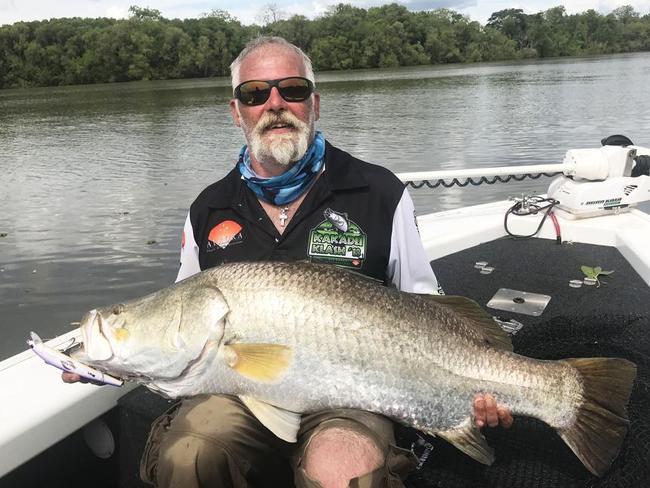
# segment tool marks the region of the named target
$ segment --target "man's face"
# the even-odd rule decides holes
[[[275,166],[288,167],[294,162],[302,158],[314,136],[314,123],[319,117],[319,96],[315,92],[308,100],[301,102],[287,102],[280,96],[278,89],[274,87],[268,100],[263,104],[255,106],[247,106],[236,100],[230,101],[230,108],[235,124],[243,129],[256,172],[266,168]],[[294,76],[306,77],[303,61],[298,55],[284,48],[276,46],[266,46],[255,51],[245,58],[240,67],[239,83],[251,80],[271,80]],[[258,162],[263,168],[258,167]]]

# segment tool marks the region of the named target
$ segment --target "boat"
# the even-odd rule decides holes
[[[568,151],[562,164],[400,174],[402,181],[423,192],[442,185],[501,184],[513,179],[552,177],[547,194],[525,196],[423,215],[417,219],[421,238],[435,272],[446,293],[467,296],[479,302],[513,338],[516,352],[543,359],[615,355],[637,362],[638,376],[630,405],[630,431],[618,458],[603,479],[591,476],[551,429],[533,419],[518,419],[509,433],[495,428],[486,433],[489,443],[496,448],[497,461],[491,467],[481,466],[443,442],[400,427],[397,432],[399,444],[411,448],[421,458],[420,468],[407,479],[407,486],[521,487],[526,486],[619,486],[628,488],[650,486],[650,423],[645,414],[650,396],[649,368],[650,284],[650,150],[621,140],[619,135],[601,147]],[[59,370],[46,366],[27,346],[25,351],[0,362],[0,420],[0,486],[4,488],[39,486],[143,487],[137,467],[151,421],[174,403],[131,383],[121,387],[61,383]],[[46,342],[51,348],[64,349],[79,336],[76,330]]]

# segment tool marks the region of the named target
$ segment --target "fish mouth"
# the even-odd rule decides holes
[[[91,310],[84,319],[81,328],[83,347],[82,353],[91,361],[105,361],[113,357],[113,349],[104,329],[107,325],[103,319],[100,312],[96,310]]]

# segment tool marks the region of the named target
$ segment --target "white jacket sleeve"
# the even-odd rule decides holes
[[[180,260],[180,268],[176,280],[176,282],[180,281],[201,271],[199,261],[199,248],[194,239],[194,235],[189,212],[184,225],[181,247]]]
[[[390,253],[387,274],[388,281],[392,283],[400,290],[413,293],[439,294],[438,284],[421,241],[417,226],[414,205],[406,187],[393,217]]]

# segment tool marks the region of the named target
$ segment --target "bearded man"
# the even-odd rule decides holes
[[[234,98],[229,104],[234,123],[242,128],[247,144],[242,148],[235,168],[221,180],[206,188],[191,205],[183,233],[179,280],[226,262],[272,260],[293,261],[305,259],[349,268],[410,293],[437,293],[437,283],[418,235],[411,198],[401,182],[387,169],[361,161],[329,144],[315,128],[321,109],[310,60],[299,48],[278,37],[263,37],[250,42],[231,65]],[[141,464],[141,478],[161,487],[279,487],[295,485],[301,487],[402,486],[402,479],[418,463],[413,453],[395,446],[392,421],[380,415],[349,409],[304,414],[296,445],[281,440],[265,427],[236,396],[202,396],[186,399],[154,423]],[[474,408],[478,426],[512,423],[512,417],[488,395],[476,397]]]

